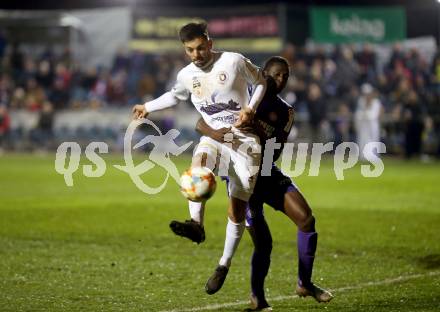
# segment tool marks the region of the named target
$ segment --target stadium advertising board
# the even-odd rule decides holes
[[[133,21],[131,48],[148,52],[169,51],[181,51],[181,45],[177,38],[178,29],[185,24],[192,21],[207,21],[209,26],[210,35],[216,40],[216,47],[220,49],[232,49],[244,52],[272,52],[279,51],[282,46],[282,41],[279,35],[279,28],[278,17],[275,10],[266,10],[266,12],[255,11],[250,14],[237,10],[234,14],[226,10],[222,14],[222,9],[216,9],[215,16],[212,12],[190,12],[190,14],[178,16],[172,13],[161,12],[162,15],[153,16],[147,12],[134,12]]]
[[[406,18],[404,9],[399,7],[379,7],[367,8],[353,7],[349,8],[345,7],[331,7],[319,8],[315,7],[310,10],[310,26],[313,40],[317,42],[335,43],[358,42],[373,42],[378,43],[398,41],[406,38]]]

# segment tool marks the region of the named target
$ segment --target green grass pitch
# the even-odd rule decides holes
[[[74,187],[66,187],[62,176],[55,172],[53,156],[9,155],[0,156],[0,311],[239,311],[245,308],[249,293],[249,265],[252,248],[249,236],[245,233],[223,289],[215,295],[209,296],[204,293],[204,283],[214,269],[222,251],[226,219],[226,199],[224,186],[220,184],[206,211],[207,240],[200,246],[173,235],[168,226],[171,219],[188,219],[187,206],[175,183],[169,183],[159,195],[146,195],[138,190],[127,175],[110,165],[123,163],[122,156],[113,155],[107,158],[107,172],[101,178],[85,178],[80,170],[74,174]],[[311,205],[316,216],[319,241],[314,273],[315,282],[333,290],[335,298],[330,304],[317,304],[311,298],[301,299],[292,296],[296,279],[296,229],[285,216],[267,207],[265,211],[274,239],[271,269],[266,284],[268,300],[276,311],[440,311],[440,163],[424,163],[387,159],[383,175],[377,179],[361,177],[359,165],[345,172],[345,181],[337,181],[332,169],[333,162],[328,159],[323,162],[319,177],[302,176],[295,179]],[[165,172],[155,168],[142,177],[151,185],[160,184]],[[189,158],[181,158],[176,161],[181,172],[189,163]],[[81,162],[88,164],[84,156]]]

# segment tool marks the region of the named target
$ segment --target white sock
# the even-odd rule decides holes
[[[188,201],[189,210],[192,221],[193,220],[197,222],[202,226],[203,226],[204,216],[204,211],[205,203],[203,202],[196,202]]]
[[[228,217],[228,223],[226,229],[226,236],[223,254],[218,264],[225,266],[229,268],[233,256],[239,244],[245,228],[245,222],[237,223],[232,222]]]

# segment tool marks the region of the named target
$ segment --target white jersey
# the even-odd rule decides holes
[[[206,123],[213,129],[218,129],[224,127],[229,127],[237,121],[240,110],[248,105],[250,98],[248,90],[248,84],[254,85],[258,83],[262,80],[261,73],[258,67],[254,65],[246,58],[241,54],[229,52],[221,52],[220,56],[211,66],[204,70],[199,68],[192,63],[183,68],[177,75],[177,81],[171,91],[174,96],[180,100],[188,100],[191,95],[191,101],[195,107],[201,114]]]

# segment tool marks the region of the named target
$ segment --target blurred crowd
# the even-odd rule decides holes
[[[425,59],[417,49],[404,50],[399,44],[395,44],[387,61],[380,64],[373,46],[366,44],[358,47],[346,46],[336,46],[330,49],[321,47],[307,48],[288,45],[280,54],[290,61],[293,76],[282,96],[295,107],[297,114],[297,127],[306,130],[301,132],[313,142],[336,141],[358,141],[361,147],[369,141],[380,140],[386,143],[387,151],[409,157],[423,153],[440,154],[440,55],[438,51],[432,60]],[[40,118],[35,130],[30,135],[31,141],[38,143],[52,136],[54,115],[59,110],[127,106],[154,98],[171,88],[177,73],[187,62],[182,53],[176,54],[147,54],[136,51],[128,52],[122,50],[118,52],[110,68],[101,67],[84,69],[73,62],[68,48],[60,53],[48,50],[38,56],[25,53],[18,44],[8,44],[0,37],[0,145],[5,141],[10,127],[10,112],[20,110],[39,112]],[[268,55],[248,55],[256,64],[261,64]]]
[[[383,141],[387,147],[387,152],[403,154],[408,157],[425,153],[439,153],[440,121],[440,55],[438,50],[432,60],[425,59],[417,48],[404,50],[400,44],[396,44],[392,47],[389,59],[379,64],[377,54],[371,44],[365,44],[358,49],[348,46],[335,47],[329,50],[319,47],[313,50],[297,49],[293,46],[289,46],[282,52],[292,65],[294,78],[290,83],[284,96],[288,101],[293,102],[298,113],[305,112],[314,142],[334,140],[336,144],[343,141],[357,141],[362,148],[366,141]]]

